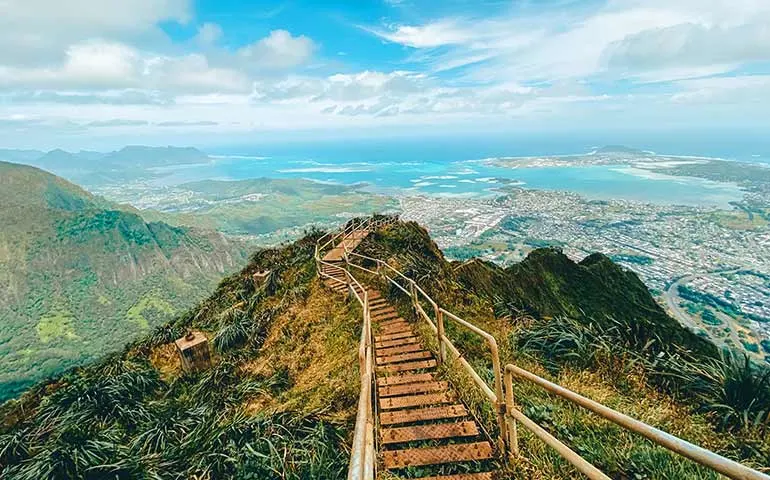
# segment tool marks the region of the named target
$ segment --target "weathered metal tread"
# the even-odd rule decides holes
[[[382,366],[378,366],[378,371],[389,373],[394,373],[408,371],[427,369],[436,367],[437,363],[433,358],[429,360],[393,364]]]
[[[390,312],[382,313],[377,312],[372,314],[372,321],[377,322],[384,322],[388,320],[394,320],[400,318],[400,314],[394,310],[394,311]]]
[[[413,344],[408,344],[401,346],[387,348],[383,348],[377,349],[376,354],[379,356],[387,356],[394,355],[422,350],[423,346],[417,342]]]
[[[447,423],[420,425],[382,429],[381,438],[383,444],[391,444],[418,441],[477,436],[479,432],[476,422],[470,421],[456,423]]]
[[[472,473],[441,476],[422,477],[420,480],[492,480],[493,476],[492,472],[485,472],[481,473]]]
[[[379,387],[386,386],[402,385],[412,383],[420,383],[432,381],[434,378],[432,373],[422,373],[420,374],[412,374],[394,375],[378,378],[377,383]]]
[[[379,327],[386,327],[393,324],[400,323],[404,322],[409,323],[406,319],[399,317],[398,318],[390,319],[378,322]]]
[[[417,336],[412,336],[394,340],[378,341],[375,340],[375,347],[378,349],[384,348],[388,348],[410,344],[420,344],[420,340]]]
[[[380,386],[378,389],[378,393],[380,397],[389,397],[403,395],[411,395],[423,393],[428,393],[444,391],[448,389],[448,383],[443,381],[434,382],[433,380],[428,382],[416,383],[411,383],[400,385]]]
[[[443,406],[387,412],[380,412],[380,425],[390,425],[412,423],[416,422],[465,417],[468,415],[466,408],[461,404]]]
[[[400,323],[393,324],[386,327],[379,327],[379,333],[384,335],[404,332],[405,331],[413,331],[411,325],[405,322],[398,322]]]
[[[396,312],[396,309],[388,303],[384,303],[377,306],[373,309],[372,314],[374,316],[378,316],[383,314],[392,313]]]
[[[418,360],[429,359],[433,358],[433,355],[430,351],[420,351],[407,353],[389,356],[377,356],[377,365],[383,365]]]
[[[409,337],[414,336],[414,332],[408,331],[410,332],[405,332],[375,336],[375,342],[383,342],[387,341],[396,340]]]
[[[434,465],[459,462],[485,460],[491,458],[493,453],[491,445],[487,442],[475,442],[477,443],[457,444],[427,448],[418,448],[399,450],[383,451],[384,466],[388,469],[404,468],[414,466]]]
[[[451,403],[455,401],[455,396],[449,392],[440,392],[442,393],[425,394],[380,398],[380,408],[384,410],[390,410],[403,408],[418,407]]]

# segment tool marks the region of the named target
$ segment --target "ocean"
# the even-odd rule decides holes
[[[495,195],[497,189],[504,185],[519,185],[525,188],[575,192],[591,199],[619,199],[665,204],[729,208],[729,202],[740,200],[744,192],[736,185],[693,178],[668,176],[664,170],[635,169],[628,166],[598,166],[507,168],[490,165],[484,159],[501,157],[563,155],[586,153],[598,147],[584,141],[541,144],[504,141],[466,141],[462,139],[380,140],[335,141],[253,146],[237,146],[208,151],[214,158],[208,163],[169,168],[158,184],[173,185],[206,179],[235,180],[264,177],[273,178],[300,178],[339,184],[364,184],[369,191],[395,195],[413,195],[474,196]],[[769,156],[748,153],[744,159],[760,162],[768,160]],[[698,152],[678,151],[674,154],[702,154]]]

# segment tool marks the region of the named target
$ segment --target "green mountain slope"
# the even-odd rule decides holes
[[[0,359],[0,399],[6,398],[31,382],[116,349],[154,326],[164,322],[205,294],[223,274],[246,261],[244,247],[220,235],[171,226],[161,223],[147,223],[134,212],[119,210],[65,180],[35,168],[0,162],[0,265]]]
[[[504,269],[490,263],[479,261],[466,262],[456,268],[457,278],[466,289],[495,302],[512,313],[528,314],[538,318],[566,316],[576,318],[586,318],[608,325],[612,319],[632,319],[644,338],[659,338],[708,355],[716,354],[716,349],[711,343],[685,329],[674,319],[668,316],[655,301],[645,285],[633,272],[623,269],[601,253],[596,253],[587,257],[579,263],[575,263],[560,251],[555,249],[546,248],[533,251],[524,261]]]
[[[360,315],[352,304],[322,288],[314,275],[315,234],[283,248],[257,251],[245,269],[223,280],[213,294],[188,312],[117,353],[85,367],[73,369],[31,389],[20,398],[0,406],[0,478],[103,479],[195,478],[284,479],[340,479],[346,475],[359,383],[357,367]],[[183,373],[173,342],[190,328],[204,333],[211,341],[213,366],[201,372]],[[254,286],[252,274],[265,269],[273,271],[267,288]]]

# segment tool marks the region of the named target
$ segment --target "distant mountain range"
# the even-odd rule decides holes
[[[0,162],[0,326],[0,401],[34,381],[118,348],[130,340],[186,309],[212,288],[224,275],[245,263],[247,256],[246,246],[213,232],[173,226],[160,222],[149,223],[129,208],[116,206],[63,179],[34,167]],[[66,152],[54,151],[44,155],[46,162],[59,162],[68,159]],[[173,157],[178,161],[192,158],[196,153],[190,152]]]
[[[82,185],[92,185],[154,178],[158,175],[151,171],[152,168],[206,162],[211,160],[208,155],[192,147],[162,147],[128,146],[116,151],[103,153],[91,151],[68,152],[60,149],[45,152],[33,150],[0,150],[0,161],[26,164],[40,168]]]

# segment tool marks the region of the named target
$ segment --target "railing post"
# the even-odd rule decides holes
[[[445,335],[444,330],[444,316],[442,310],[436,306],[434,306],[435,316],[436,314],[437,330],[438,341],[439,355],[439,361],[442,365],[446,360],[446,347],[444,343],[444,339]]]
[[[496,405],[499,429],[499,438],[498,440],[501,452],[502,453],[506,451],[506,439],[507,435],[506,420],[506,404],[503,389],[503,385],[502,372],[497,344],[495,338],[487,333],[487,338],[491,353],[493,366],[495,385],[495,394],[497,398],[497,403]]]
[[[415,308],[415,313],[418,313],[417,307],[418,301],[416,290],[416,285],[415,281],[410,279],[409,282],[410,295],[412,298],[412,303],[414,310]]]
[[[505,394],[506,416],[505,415],[508,438],[508,452],[510,460],[513,461],[517,459],[519,455],[519,450],[516,420],[511,415],[512,410],[515,408],[512,385],[512,373],[506,369],[504,376],[505,384]]]

